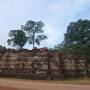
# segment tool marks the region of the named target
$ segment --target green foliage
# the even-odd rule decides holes
[[[11,30],[9,33],[9,37],[11,38],[7,40],[8,44],[14,46],[19,46],[20,48],[20,49],[26,44],[27,40],[27,38],[25,34],[22,30]]]
[[[0,53],[3,53],[7,50],[6,47],[4,47],[0,45]]]
[[[59,50],[61,52],[65,52],[69,53],[74,50],[71,49],[73,49],[72,46],[73,45],[66,45],[63,41],[62,43],[55,46],[54,48],[55,50]]]
[[[75,22],[70,23],[70,24],[67,29],[67,34],[66,32],[64,41],[66,45],[71,45],[72,49],[73,47],[74,52],[78,52],[89,53],[90,49],[90,20],[80,20],[82,19],[78,20],[79,21]]]
[[[45,35],[43,35],[43,31],[44,33],[43,29],[44,25],[43,22],[39,21],[37,22],[30,20],[28,22],[27,21],[25,25],[22,25],[22,29],[26,32],[28,39],[29,44],[33,44],[33,49],[35,45],[35,44],[40,45],[40,41],[47,39],[47,36]]]
[[[53,51],[55,49],[51,48],[48,48],[49,51]]]
[[[78,20],[79,21],[75,22],[70,23],[70,24],[67,29],[67,31],[65,35],[65,44],[69,45],[76,44],[81,45],[82,44],[86,44],[90,45],[90,20],[80,20],[82,19]]]
[[[79,21],[75,22],[70,23],[70,24],[67,29],[67,33],[66,31],[63,43],[56,45],[55,48],[56,49],[62,52],[73,53],[81,53],[85,54],[88,62],[90,62],[90,20],[80,20],[82,19],[78,20]]]

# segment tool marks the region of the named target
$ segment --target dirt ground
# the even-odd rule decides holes
[[[90,85],[81,85],[67,84],[56,83],[52,82],[52,83],[47,82],[33,81],[29,80],[25,80],[11,79],[1,79],[0,77],[0,90],[90,90]]]
[[[0,86],[0,90],[27,90],[25,89],[17,89],[8,87],[4,87]]]

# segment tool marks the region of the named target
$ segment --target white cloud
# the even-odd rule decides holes
[[[56,27],[55,29],[52,25],[48,24],[49,25],[45,25],[44,30],[45,31],[44,34],[47,35],[48,39],[42,42],[41,45],[42,46],[47,47],[45,46],[52,47],[57,44],[59,39],[58,38],[62,37],[62,33],[59,33],[57,29],[56,31]]]
[[[66,18],[71,17],[78,13],[84,11],[87,7],[88,9],[88,5],[90,2],[90,0],[61,0],[59,1],[55,3],[55,2],[49,6],[50,11],[58,15],[62,18],[62,17],[64,18],[68,17]]]

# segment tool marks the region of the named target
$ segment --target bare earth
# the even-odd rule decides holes
[[[53,83],[45,82],[33,81],[29,80],[25,80],[11,79],[0,79],[0,90],[90,90],[90,85],[81,85],[67,84]]]

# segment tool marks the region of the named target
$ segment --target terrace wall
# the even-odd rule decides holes
[[[90,70],[90,65],[88,64],[86,64],[86,58],[84,54],[69,54],[65,53],[63,54],[57,51],[50,51],[46,48],[40,48],[42,49],[26,50],[17,51],[13,50],[7,50],[3,55],[1,52],[0,57],[0,76],[11,77],[27,78],[34,79],[61,79],[67,77],[74,78],[78,78],[83,77],[90,76],[89,74]]]

